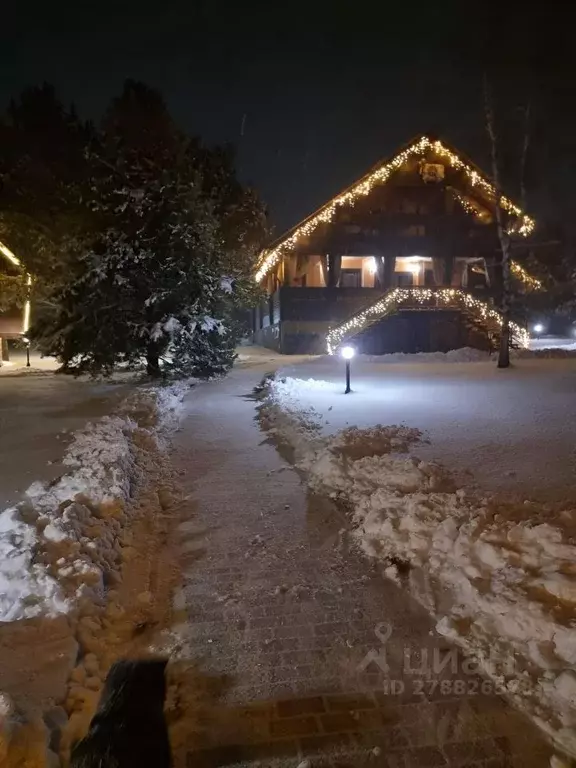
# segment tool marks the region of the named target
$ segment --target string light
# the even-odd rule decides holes
[[[29,330],[31,313],[31,303],[28,297],[24,304],[22,332],[20,333],[25,334]],[[14,266],[22,267],[21,261],[15,256],[11,250],[0,241],[0,251]],[[30,273],[26,273],[26,284],[29,288],[32,284],[32,277]]]
[[[1,241],[0,243],[0,252],[13,264],[17,266],[21,266],[20,260],[13,254],[11,250],[6,247]]]
[[[354,205],[359,198],[368,195],[376,184],[381,184],[387,181],[393,172],[405,164],[412,156],[425,154],[429,149],[446,159],[452,167],[465,173],[473,186],[478,186],[491,197],[495,197],[495,189],[491,183],[439,141],[434,141],[424,136],[401,152],[390,161],[378,167],[374,171],[347,190],[334,198],[309,219],[305,221],[286,238],[272,249],[263,252],[255,274],[255,281],[259,283],[279,261],[286,252],[294,249],[300,239],[309,235],[320,225],[331,221],[338,207],[344,205]],[[517,232],[526,237],[534,230],[535,222],[504,196],[500,196],[501,207],[521,220]]]
[[[543,286],[541,281],[535,278],[528,273],[524,269],[521,265],[514,261],[510,261],[510,268],[513,274],[525,283],[531,288],[535,290],[540,290]]]
[[[537,290],[542,289],[542,282],[533,277],[519,264],[517,262],[511,261],[510,266],[512,273],[519,279],[532,289]],[[454,190],[451,190],[453,195],[458,201],[466,212],[480,218],[482,217],[482,213],[477,210],[468,200]]]
[[[469,294],[459,289],[447,288],[395,288],[369,307],[328,332],[326,337],[328,354],[333,354],[346,338],[356,335],[377,320],[390,313],[403,304],[410,301],[423,305],[433,299],[437,302],[446,306],[460,304],[471,310],[483,320],[491,320],[501,326],[502,322],[501,314],[484,302],[474,298]],[[524,347],[529,346],[529,332],[514,322],[510,322],[512,340]]]

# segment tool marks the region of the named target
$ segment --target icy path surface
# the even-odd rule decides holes
[[[71,438],[71,433],[85,425],[88,421],[109,414],[126,389],[125,385],[96,383],[75,380],[67,376],[54,375],[51,371],[38,371],[28,374],[24,372],[0,376],[0,510],[19,501],[23,492],[35,481],[50,481],[66,471],[60,461]]]
[[[378,424],[405,424],[423,431],[432,445],[419,447],[419,456],[442,463],[452,471],[468,473],[486,490],[507,493],[524,498],[560,500],[576,497],[576,359],[546,359],[516,360],[510,369],[498,370],[494,362],[450,363],[407,363],[385,364],[356,359],[352,363],[352,393],[345,396],[343,362],[336,358],[323,357],[305,364],[291,365],[288,358],[281,371],[300,379],[312,378],[326,383],[298,389],[298,405],[302,408],[312,407],[322,416],[324,433],[331,434],[347,426],[369,427]],[[472,479],[469,475],[464,480],[468,486]]]
[[[431,618],[410,596],[380,574],[378,567],[356,552],[348,542],[347,521],[326,498],[307,497],[298,477],[260,430],[252,389],[271,367],[264,365],[235,370],[226,380],[197,386],[187,399],[187,412],[177,439],[173,459],[191,500],[178,531],[182,549],[183,589],[175,598],[185,617],[168,640],[178,647],[177,655],[194,663],[205,678],[204,712],[189,755],[188,765],[217,766],[259,760],[261,765],[295,766],[308,755],[311,766],[332,764],[311,757],[339,753],[349,766],[548,766],[548,752],[533,727],[494,694],[490,683],[477,677],[446,639],[435,633]]]

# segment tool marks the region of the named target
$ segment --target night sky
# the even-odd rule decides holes
[[[97,2],[10,3],[3,11],[0,57],[0,102],[5,103],[25,86],[50,81],[65,101],[74,101],[82,115],[96,120],[126,77],[140,79],[162,90],[171,111],[182,128],[211,142],[233,141],[238,147],[238,163],[242,179],[256,186],[269,207],[272,219],[280,231],[298,221],[403,143],[420,134],[433,131],[486,165],[487,144],[482,117],[481,73],[485,56],[494,64],[493,52],[506,48],[504,75],[509,78],[517,66],[531,80],[537,125],[538,181],[534,197],[538,204],[559,196],[566,207],[565,191],[574,181],[576,171],[574,63],[571,20],[560,16],[551,3],[528,19],[514,11],[504,20],[496,4],[483,19],[474,5],[439,2],[420,6],[414,3],[336,2],[176,2],[169,0],[149,4],[108,0]],[[561,140],[552,139],[552,124],[559,120]],[[517,97],[513,88],[509,102]]]

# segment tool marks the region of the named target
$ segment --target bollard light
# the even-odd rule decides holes
[[[26,367],[30,367],[30,339],[23,335],[22,339],[26,345],[26,359],[27,357]]]
[[[345,395],[351,391],[350,380],[350,363],[356,351],[354,347],[350,346],[345,346],[341,348],[340,353],[345,362],[346,380]]]

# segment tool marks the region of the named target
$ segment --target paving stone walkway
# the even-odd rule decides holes
[[[308,498],[297,476],[259,429],[252,390],[267,371],[261,367],[235,370],[226,380],[197,387],[187,399],[187,414],[177,439],[173,460],[190,500],[179,530],[184,584],[176,601],[186,614],[177,631],[182,638],[183,655],[197,666],[201,702],[195,711],[196,729],[187,747],[186,765],[192,768],[239,765],[282,766],[387,766],[391,768],[427,768],[433,766],[533,767],[548,766],[550,753],[533,726],[507,705],[484,679],[471,674],[462,656],[433,630],[434,625],[425,611],[402,590],[381,576],[377,567],[347,545],[346,520],[327,499]]]

